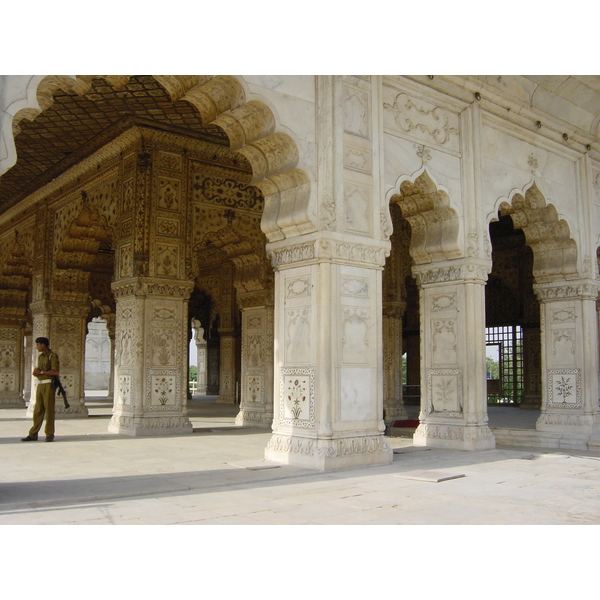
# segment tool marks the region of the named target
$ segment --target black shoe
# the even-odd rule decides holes
[[[33,437],[29,435],[24,438],[23,438],[20,440],[24,442],[33,441],[37,441],[37,436],[35,437]]]
[[[54,440],[54,436],[47,436],[45,439],[46,442],[53,442]]]

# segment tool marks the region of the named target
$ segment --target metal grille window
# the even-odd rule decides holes
[[[521,326],[515,325],[511,326],[493,327],[486,328],[487,382],[487,398],[488,404],[508,405],[517,405],[521,402],[523,395],[523,334]]]

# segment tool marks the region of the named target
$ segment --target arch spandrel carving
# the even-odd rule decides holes
[[[531,247],[534,256],[533,265],[533,274],[537,283],[546,283],[563,279],[573,279],[578,277],[577,261],[578,257],[576,241],[571,237],[569,225],[564,219],[560,219],[555,206],[547,203],[545,198],[534,181],[525,192],[514,192],[508,203],[505,199],[500,203],[499,212],[500,216],[510,215],[515,228],[523,231],[526,243]]]
[[[449,260],[463,257],[463,252],[459,243],[460,219],[455,209],[451,207],[449,198],[447,193],[436,186],[425,169],[414,181],[406,180],[399,185],[400,191],[391,197],[390,202],[398,204],[404,217],[411,224],[411,237],[410,254],[417,265],[443,260]]]

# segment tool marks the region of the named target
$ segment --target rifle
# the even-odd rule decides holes
[[[64,405],[67,410],[70,406],[67,400],[66,392],[58,376],[54,376],[52,380],[52,384],[53,389],[57,390],[59,395],[63,395]]]

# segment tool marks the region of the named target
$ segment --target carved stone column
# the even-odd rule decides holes
[[[266,459],[318,469],[345,468],[392,463],[392,451],[384,437],[382,357],[382,269],[387,248],[374,244],[370,246],[319,238],[293,246],[288,243],[272,244],[270,249],[275,270],[275,397],[273,434],[265,453]]]
[[[495,448],[495,440],[487,424],[487,403],[485,369],[485,286],[489,265],[473,259],[446,261],[433,268],[429,264],[412,267],[420,289],[421,325],[421,342],[423,362],[421,388],[420,424],[414,435],[414,445],[471,450]]]
[[[523,332],[523,364],[524,388],[523,399],[519,407],[525,409],[540,409],[541,405],[542,397],[541,366],[540,331],[539,328],[524,327]]]
[[[220,358],[219,379],[219,394],[217,400],[218,403],[225,403],[234,404],[236,401],[236,361],[237,339],[232,330],[222,330],[220,337],[220,347],[219,354]]]
[[[107,398],[110,400],[114,400],[114,388],[115,356],[115,317],[113,313],[110,318],[106,318],[107,327],[111,350],[110,355],[110,373],[108,387],[108,393]]]
[[[204,337],[204,330],[201,326],[200,321],[196,319],[192,319],[193,337],[196,345],[197,357],[196,365],[197,369],[197,389],[196,393],[200,395],[206,395],[207,391],[207,343]]]
[[[24,368],[23,329],[19,323],[12,323],[7,319],[0,319],[0,408],[25,408],[22,385]]]
[[[600,445],[600,414],[598,398],[599,345],[596,306],[599,285],[598,281],[583,279],[575,281],[564,281],[555,283],[535,284],[534,290],[540,300],[541,306],[542,372],[542,401],[541,414],[536,425],[537,430],[561,433],[564,438],[575,443],[585,443],[589,440],[594,445]]]
[[[23,380],[23,396],[26,403],[31,402],[31,394],[32,376],[31,374],[33,370],[32,362],[33,352],[33,340],[30,327],[28,326],[24,332],[24,366],[22,382]]]
[[[216,339],[209,339],[207,343],[207,389],[206,393],[209,395],[219,395],[219,378],[220,356],[220,343],[218,338]]]
[[[242,387],[240,411],[236,418],[236,425],[256,425],[270,427],[273,421],[273,362],[274,358],[273,341],[274,311],[272,293],[264,292],[260,294],[247,294],[239,299],[242,309]]]
[[[405,302],[384,302],[383,307],[383,378],[384,409],[385,421],[389,423],[397,419],[406,418],[407,414],[403,401],[402,392],[402,316],[406,306]]]
[[[110,432],[134,436],[192,433],[192,426],[187,416],[187,399],[188,371],[185,359],[187,355],[187,302],[193,286],[192,282],[141,278],[133,278],[112,284],[117,304],[115,364],[115,398],[113,414],[109,427]]]

